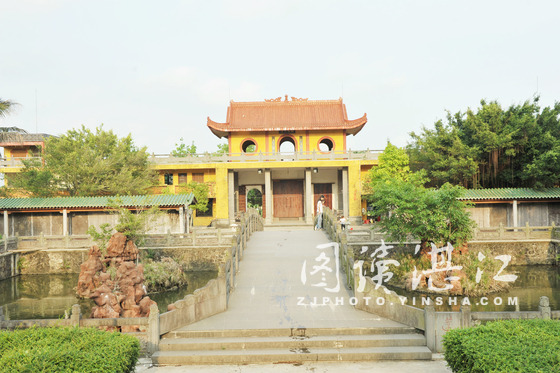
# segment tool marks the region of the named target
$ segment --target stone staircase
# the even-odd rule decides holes
[[[160,342],[160,350],[151,357],[155,365],[241,364],[276,363],[301,363],[307,361],[361,361],[384,360],[432,360],[432,353],[426,346],[425,337],[414,328],[404,326],[400,327],[352,328],[276,329],[246,329],[173,331],[163,336]]]

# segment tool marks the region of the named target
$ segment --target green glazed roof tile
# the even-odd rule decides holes
[[[469,189],[465,190],[463,196],[458,199],[467,200],[484,200],[507,199],[511,200],[518,199],[560,199],[560,188],[543,188],[539,189],[527,188],[494,188],[492,189]]]
[[[179,195],[148,195],[126,196],[79,197],[64,197],[42,198],[8,198],[0,199],[0,210],[29,209],[77,208],[106,208],[110,200],[118,201],[122,207],[138,207],[157,206],[164,207],[190,205],[194,199],[194,193]]]

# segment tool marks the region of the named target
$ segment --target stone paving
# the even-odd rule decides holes
[[[230,297],[227,311],[185,327],[179,330],[253,329],[284,328],[382,327],[402,326],[402,324],[356,309],[350,304],[351,294],[347,289],[342,275],[340,274],[339,292],[328,292],[325,288],[333,289],[337,283],[336,263],[333,247],[318,250],[317,245],[330,243],[329,239],[323,231],[300,230],[255,232],[249,241],[241,262],[235,285],[235,289]],[[323,270],[313,274],[313,266],[324,264],[324,260],[316,260],[322,252],[330,261],[325,265],[333,271]],[[302,270],[305,262],[306,283],[302,284]],[[325,287],[312,285],[323,281],[322,274],[324,274]],[[327,297],[328,301],[324,302],[323,297]]]

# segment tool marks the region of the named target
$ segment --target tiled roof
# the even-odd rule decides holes
[[[110,199],[118,201],[121,206],[126,207],[143,207],[152,206],[169,207],[189,205],[193,202],[194,197],[193,193],[179,195],[159,195],[137,196],[113,196],[91,197],[65,197],[43,198],[6,198],[0,199],[0,210],[15,210],[38,209],[89,208],[103,208],[107,207]]]
[[[560,188],[543,188],[539,189],[527,188],[495,188],[493,189],[471,189],[465,190],[463,197],[458,198],[464,200],[496,200],[505,199],[509,200],[522,199],[560,199]]]
[[[348,120],[345,106],[341,100],[312,100],[292,98],[292,101],[287,101],[287,97],[283,102],[280,98],[271,101],[259,102],[237,102],[231,101],[228,110],[226,123],[215,122],[208,118],[207,125],[217,137],[226,137],[229,132],[264,131],[324,130],[339,129],[346,129],[347,134],[357,134],[367,122],[366,114],[356,120]]]

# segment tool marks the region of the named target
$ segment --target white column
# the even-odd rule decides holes
[[[63,234],[64,236],[68,236],[68,218],[67,211],[65,208],[63,211]]]
[[[4,228],[4,237],[6,240],[9,236],[9,224],[8,213],[5,209],[4,212],[3,216]]]
[[[271,179],[271,172],[269,169],[265,169],[265,184],[266,206],[266,213],[265,224],[272,224],[273,218],[273,201]]]
[[[307,224],[313,224],[313,218],[314,208],[313,204],[312,181],[312,173],[311,169],[306,169],[305,172],[305,220]]]
[[[185,233],[185,211],[184,207],[181,206],[179,209],[179,215],[180,233],[183,234]]]
[[[233,224],[235,221],[235,203],[234,182],[234,174],[233,170],[228,170],[228,216],[230,224]]]
[[[518,227],[518,211],[517,200],[514,200],[513,203],[513,215],[512,213],[513,225],[514,227]]]
[[[348,178],[348,170],[345,166],[342,170],[342,188],[343,208],[343,212],[344,215],[348,220],[349,216],[349,199]]]

